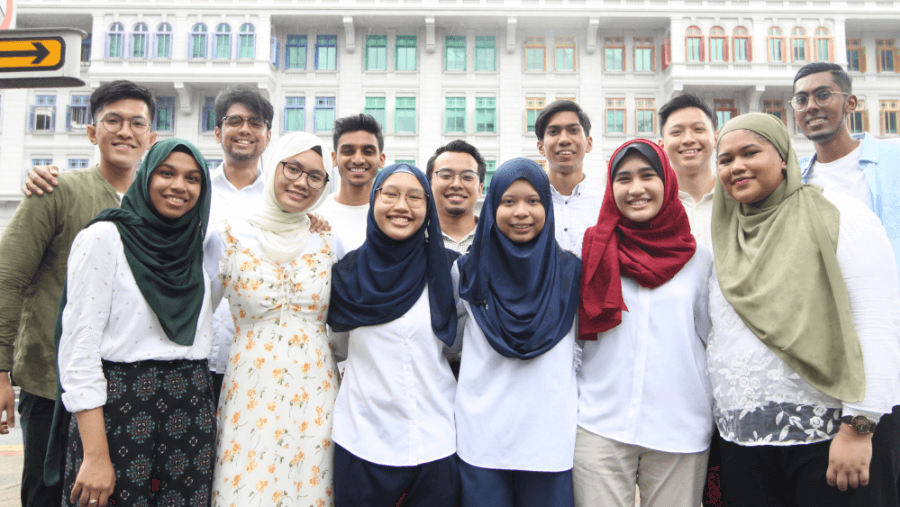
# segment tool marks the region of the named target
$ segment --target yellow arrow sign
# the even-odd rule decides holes
[[[48,37],[46,38],[30,38],[0,39],[0,72],[13,72],[47,70],[56,70],[63,66],[65,59],[65,41],[60,37]]]

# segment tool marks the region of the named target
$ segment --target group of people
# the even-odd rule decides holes
[[[423,171],[409,164],[385,165],[383,134],[375,119],[362,114],[337,120],[331,147],[310,133],[286,133],[269,149],[274,108],[254,90],[235,86],[216,98],[217,135],[226,159],[211,170],[195,146],[179,138],[155,142],[153,99],[145,88],[123,80],[103,85],[92,94],[89,139],[101,149],[98,167],[60,174],[42,168],[31,172],[25,198],[0,241],[0,433],[15,422],[7,371],[14,368],[26,449],[22,505],[102,505],[573,506],[634,506],[636,484],[643,505],[810,506],[899,506],[900,406],[900,189],[892,172],[900,167],[900,145],[849,135],[844,116],[856,107],[848,75],[837,65],[813,62],[798,72],[792,101],[801,130],[817,146],[814,158],[798,161],[783,121],[761,113],[742,114],[720,127],[706,103],[691,94],[676,97],[659,110],[660,141],[628,140],[611,155],[605,188],[584,176],[583,160],[592,147],[588,115],[573,101],[554,101],[537,117],[535,132],[549,171],[523,157],[499,164],[477,217],[474,208],[484,185],[485,163],[475,147],[458,140],[438,149]],[[339,168],[340,189],[332,194],[332,166]]]

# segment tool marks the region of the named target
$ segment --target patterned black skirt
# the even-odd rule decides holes
[[[107,402],[103,408],[110,456],[116,475],[114,491],[109,500],[115,507],[134,506],[206,506],[209,501],[215,452],[216,427],[211,375],[206,360],[198,361],[179,360],[175,361],[146,361],[134,363],[102,362],[107,382]],[[73,506],[69,498],[83,459],[83,449],[76,418],[71,417],[64,478],[63,506]]]

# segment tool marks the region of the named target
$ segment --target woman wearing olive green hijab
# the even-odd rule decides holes
[[[900,294],[893,254],[884,229],[874,214],[853,199],[801,183],[799,166],[784,124],[773,116],[757,113],[738,116],[721,128],[717,152],[718,181],[715,195],[712,230],[716,266],[710,288],[710,313],[714,322],[708,348],[709,371],[715,398],[715,418],[721,437],[723,505],[771,506],[882,505],[879,492],[865,487],[868,482],[873,423],[900,401]]]

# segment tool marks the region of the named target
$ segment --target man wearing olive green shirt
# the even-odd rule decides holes
[[[24,440],[24,466],[21,491],[22,505],[28,507],[60,503],[62,496],[61,485],[46,487],[43,481],[43,467],[57,387],[54,329],[59,302],[64,286],[68,256],[72,241],[88,222],[104,209],[119,206],[121,196],[133,182],[139,162],[157,137],[150,127],[156,107],[148,89],[127,81],[116,81],[99,87],[90,97],[94,124],[87,127],[88,139],[100,149],[101,163],[87,170],[73,171],[60,175],[57,189],[41,197],[23,199],[0,241],[0,427],[15,425],[14,398],[8,373],[11,369],[13,377],[21,389],[19,408]]]

